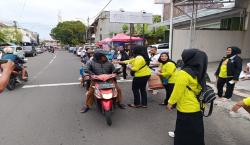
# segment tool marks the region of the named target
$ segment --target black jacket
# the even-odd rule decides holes
[[[239,80],[239,76],[242,70],[242,60],[237,54],[236,56],[232,58],[227,58],[229,59],[227,65],[227,76],[233,76],[233,80]],[[225,56],[221,61],[215,73],[216,76],[219,76],[221,66],[223,62],[223,61],[227,59]]]
[[[110,62],[109,61],[101,63],[96,61],[97,60],[92,60],[87,63],[87,67],[89,71],[90,74],[100,75],[103,74],[112,74],[115,69],[114,65]]]

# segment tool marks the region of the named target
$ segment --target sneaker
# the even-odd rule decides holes
[[[168,135],[173,138],[175,137],[175,133],[171,131],[170,132],[169,130]]]

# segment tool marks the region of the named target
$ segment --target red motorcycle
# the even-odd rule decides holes
[[[117,75],[115,74],[104,74],[100,75],[92,75],[91,78],[95,83],[95,91],[94,93],[95,99],[97,106],[101,113],[103,113],[105,117],[106,121],[106,122],[110,127],[112,124],[112,118],[111,120],[112,113],[115,107],[116,99],[118,94],[117,90],[115,86],[115,79]]]

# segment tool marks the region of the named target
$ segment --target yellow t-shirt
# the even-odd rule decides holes
[[[161,73],[163,77],[168,79],[168,83],[169,83],[173,84],[175,80],[175,75],[174,75],[176,71],[176,65],[172,62],[168,62],[164,64],[160,64],[161,72]]]
[[[250,106],[250,97],[249,97],[245,99],[243,99],[243,101],[246,106]]]
[[[140,77],[147,76],[151,75],[151,70],[148,65],[144,66],[146,63],[146,62],[142,56],[136,56],[138,57],[129,60],[123,61],[127,64],[131,64],[132,66],[131,70],[134,71],[135,71],[135,77]]]
[[[168,103],[172,105],[176,103],[177,103],[177,110],[184,113],[192,113],[200,111],[200,104],[197,99],[196,96],[197,95],[200,93],[201,89],[202,89],[197,80],[198,79],[195,79],[190,75],[186,72],[182,70],[178,71],[177,70],[175,84],[173,91],[169,100],[168,99]],[[193,90],[190,90],[186,87],[188,86]]]
[[[219,77],[222,78],[227,78],[228,77],[227,74],[227,67],[228,59],[224,60],[220,68]]]

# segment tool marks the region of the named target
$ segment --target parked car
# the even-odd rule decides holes
[[[77,52],[77,47],[73,47],[73,54],[76,54]]]
[[[73,53],[74,47],[69,47],[68,51],[71,53]]]
[[[77,54],[76,52],[77,56],[81,56],[81,53],[83,49],[83,47],[79,47],[77,50]]]
[[[33,44],[26,42],[24,42],[23,45],[24,50],[25,54],[25,56],[32,56],[33,57],[37,55],[36,50],[34,46],[31,45]]]
[[[36,53],[39,54],[43,53],[44,51],[42,48],[38,47],[36,48],[34,49],[36,49]]]
[[[13,54],[17,55],[19,57],[24,59],[25,57],[24,49],[20,46],[16,45],[13,45],[8,47],[11,47],[13,50]],[[6,46],[0,46],[0,54],[1,52],[0,56],[2,56],[3,52],[3,48]]]
[[[169,44],[167,43],[160,43],[162,44],[158,44],[150,45],[156,47],[157,48],[157,52],[160,53],[165,52],[169,52]]]

